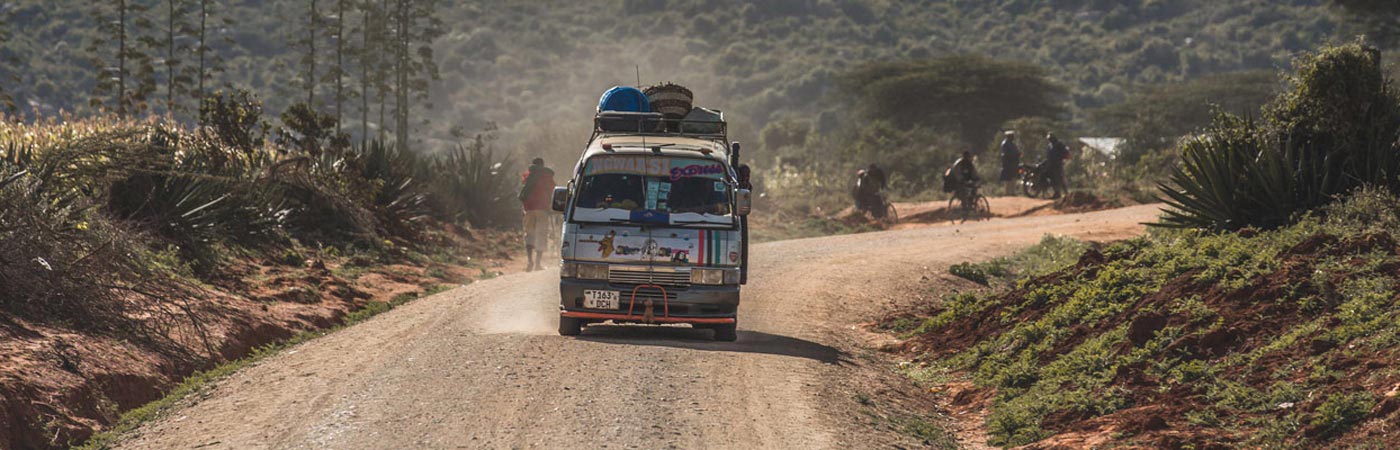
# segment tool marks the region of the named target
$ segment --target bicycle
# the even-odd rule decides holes
[[[978,187],[974,185],[963,187],[954,192],[954,195],[950,198],[946,209],[954,222],[963,223],[970,218],[985,219],[990,217],[990,209],[989,200],[979,192]]]
[[[898,212],[893,202],[888,201],[885,195],[882,192],[879,196],[879,200],[883,204],[884,214],[882,218],[878,218],[883,222],[888,223],[898,223]]]
[[[863,202],[858,199],[856,207],[857,212],[864,214],[877,221],[888,223],[893,223],[898,222],[898,213],[893,203],[889,201],[882,191],[871,194],[873,198]],[[856,192],[852,194],[858,197],[860,194]]]

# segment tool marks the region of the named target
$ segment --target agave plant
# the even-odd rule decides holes
[[[429,216],[430,211],[427,205],[426,182],[417,175],[425,173],[424,167],[430,164],[419,154],[376,140],[356,152],[361,176],[374,184],[373,204],[376,216],[387,234],[408,239],[416,239],[421,231],[420,223]]]
[[[434,211],[440,220],[456,223],[467,222],[477,226],[499,226],[516,224],[520,217],[515,208],[516,192],[520,181],[512,176],[514,165],[507,157],[497,160],[493,149],[482,136],[478,136],[470,146],[460,144],[432,164],[434,180],[432,192]]]
[[[143,146],[128,147],[127,151],[139,153],[137,157],[121,158],[138,163],[112,171],[120,175],[108,186],[107,209],[114,217],[137,224],[179,247],[182,253],[201,272],[212,269],[219,259],[214,247],[221,243],[243,246],[256,246],[266,243],[280,225],[286,208],[281,193],[273,186],[258,182],[255,162],[246,160],[247,154],[211,141],[196,140],[175,129],[151,129]]]

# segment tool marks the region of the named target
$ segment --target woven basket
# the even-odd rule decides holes
[[[652,111],[659,112],[669,118],[678,119],[683,117],[692,110],[693,102],[693,94],[688,88],[672,83],[664,83],[646,88],[644,92],[649,100]]]

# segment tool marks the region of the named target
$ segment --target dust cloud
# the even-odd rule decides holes
[[[476,291],[495,298],[479,299],[474,302],[481,310],[473,322],[473,331],[483,334],[518,334],[543,335],[556,333],[558,324],[559,287],[559,275],[556,268],[542,271],[513,274],[481,282]],[[498,285],[501,289],[492,289]]]

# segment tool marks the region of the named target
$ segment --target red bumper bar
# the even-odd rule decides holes
[[[641,322],[647,321],[643,315],[617,314],[605,313],[583,312],[564,311],[560,313],[564,317],[587,319],[610,320],[636,321]],[[670,317],[662,316],[664,317],[652,317],[650,320],[654,322],[665,323],[719,324],[725,324],[736,323],[736,318],[692,318]]]

